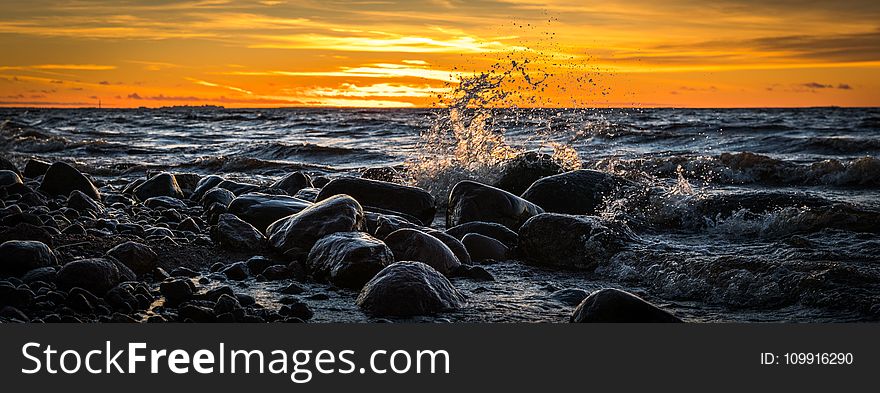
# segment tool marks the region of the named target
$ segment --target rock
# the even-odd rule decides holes
[[[70,289],[76,287],[80,287],[96,294],[104,294],[122,281],[132,281],[136,279],[133,273],[123,265],[117,263],[111,259],[101,258],[92,258],[90,259],[81,259],[65,264],[58,272],[57,282],[60,289]]]
[[[596,214],[598,208],[604,203],[604,199],[622,188],[635,187],[635,184],[623,178],[610,174],[592,170],[577,170],[543,178],[535,182],[522,194],[523,198],[542,207],[547,212],[591,215]]]
[[[133,193],[139,200],[144,201],[151,198],[158,197],[169,197],[179,199],[184,197],[183,193],[174,175],[167,172],[162,172],[152,177],[145,182],[134,188]]]
[[[41,281],[47,283],[51,283],[55,281],[57,271],[55,267],[41,267],[29,271],[20,277],[24,283],[29,284],[34,282]]]
[[[250,224],[231,214],[221,214],[216,226],[212,227],[212,236],[217,243],[222,246],[233,250],[244,251],[258,251],[263,249],[266,243],[266,240],[262,233],[255,228]]]
[[[460,240],[466,235],[470,233],[474,233],[490,237],[501,242],[510,249],[514,249],[518,246],[519,235],[510,229],[500,224],[485,222],[476,221],[466,223],[447,229],[445,232]]]
[[[322,280],[326,280],[339,287],[356,289],[360,289],[368,281],[386,266],[395,261],[390,249],[381,241],[365,233],[359,232],[338,232],[326,236],[317,241],[310,251],[307,260],[307,266],[313,277]]]
[[[396,261],[417,261],[425,263],[445,275],[449,275],[457,269],[461,263],[451,250],[441,241],[437,238],[420,231],[412,229],[402,229],[392,233],[386,237],[385,242],[391,250]]]
[[[320,193],[320,189],[314,188],[308,187],[310,188],[303,188],[296,192],[293,196],[296,198],[308,201],[314,203],[317,199],[318,194]]]
[[[9,170],[0,170],[0,187],[4,187],[16,184],[23,184],[22,180],[17,173]]]
[[[502,261],[508,259],[511,250],[501,242],[493,238],[477,233],[469,233],[463,237],[462,241],[473,261],[480,262],[488,260]]]
[[[542,178],[558,174],[564,172],[564,169],[552,159],[551,155],[530,151],[519,155],[507,163],[501,170],[499,178],[493,186],[519,196],[533,183]]]
[[[570,318],[570,322],[585,323],[593,322],[604,323],[679,323],[683,321],[672,314],[630,293],[618,289],[606,288],[592,293],[577,306]]]
[[[175,173],[174,176],[182,193],[184,198],[187,198],[191,196],[199,182],[201,181],[202,177],[201,175],[194,173]]]
[[[139,302],[135,296],[134,289],[130,283],[120,283],[105,294],[104,299],[111,308],[122,313],[130,313],[138,309],[139,309]]]
[[[198,323],[207,323],[214,322],[216,317],[214,313],[213,309],[189,303],[187,303],[178,308],[178,316],[181,321],[188,321]]]
[[[565,304],[571,306],[576,306],[582,302],[589,294],[588,292],[582,289],[578,288],[566,288],[564,289],[558,290],[550,294],[549,297],[554,300]]]
[[[536,205],[508,192],[486,185],[471,181],[462,181],[455,185],[450,194],[446,219],[448,228],[474,221],[481,221],[498,223],[516,231],[526,220],[535,215],[543,213],[542,209]]]
[[[271,185],[271,188],[275,188],[283,190],[289,195],[293,195],[303,188],[312,187],[311,178],[306,174],[298,171],[288,174]]]
[[[158,265],[158,256],[149,246],[132,241],[127,241],[116,246],[109,250],[106,255],[115,259],[127,267],[139,277],[152,272]]]
[[[312,310],[308,306],[308,305],[301,301],[300,301],[282,306],[279,311],[279,314],[286,317],[293,317],[298,318],[302,320],[307,320],[312,318],[314,314]]]
[[[104,210],[102,205],[84,193],[78,190],[74,190],[69,195],[67,203],[67,207],[75,210],[81,213],[89,211],[99,214],[103,214]]]
[[[264,233],[270,224],[281,219],[300,212],[312,205],[312,203],[307,201],[287,196],[279,195],[273,195],[258,193],[248,193],[235,198],[228,206],[229,213],[233,214],[252,225]]]
[[[249,258],[246,262],[248,269],[252,272],[259,273],[263,271],[270,266],[279,264],[276,261],[262,256],[256,256]]]
[[[10,228],[4,228],[0,227],[0,241],[17,240],[30,240],[39,241],[49,246],[53,244],[52,235],[46,228],[26,223],[20,223]]]
[[[330,180],[330,179],[324,176],[316,176],[312,178],[312,183],[314,187],[318,188],[322,188],[331,181]]]
[[[76,189],[95,200],[100,200],[101,198],[97,189],[90,180],[79,171],[68,164],[61,162],[56,162],[49,167],[38,189],[47,194],[55,196],[61,195],[66,196]]]
[[[442,274],[426,264],[420,262],[400,261],[387,266],[368,282],[364,286],[356,301],[357,305],[367,313],[376,316],[406,316],[429,315],[440,312],[461,309],[466,303],[466,298]]]
[[[235,199],[235,195],[230,191],[226,189],[219,188],[215,188],[207,192],[206,192],[199,202],[205,209],[215,203],[217,203],[223,206],[228,208],[229,204]]]
[[[43,175],[47,172],[51,165],[50,163],[40,160],[34,159],[30,159],[26,162],[23,174],[24,177],[33,179]]]
[[[588,270],[593,270],[602,262],[607,260],[626,245],[634,240],[634,236],[625,228],[615,227],[610,223],[603,222],[597,217],[568,215],[552,213],[544,213],[529,219],[520,230],[520,251],[524,257],[524,262],[536,265]]]
[[[276,250],[294,257],[305,256],[319,239],[331,233],[341,232],[362,231],[365,227],[363,210],[360,204],[354,199],[346,195],[337,195],[321,201],[295,214],[277,221],[270,225],[267,230],[270,245]]]
[[[220,315],[226,313],[233,313],[241,309],[242,307],[238,300],[233,296],[226,294],[222,294],[215,303],[213,310],[215,314]]]
[[[165,196],[160,196],[156,197],[152,197],[147,199],[143,202],[146,207],[153,209],[160,209],[158,208],[167,209],[184,210],[188,206],[181,200],[176,198]]]
[[[160,292],[170,304],[178,304],[192,299],[194,291],[193,290],[193,284],[187,278],[173,278],[165,280],[161,283],[159,288]]]
[[[228,180],[224,180],[218,183],[216,187],[226,189],[232,192],[236,195],[241,195],[247,193],[253,192],[259,189],[260,187],[252,184],[242,183]]]
[[[218,176],[214,175],[210,175],[204,177],[199,180],[189,198],[194,201],[201,201],[204,195],[209,191],[213,189],[220,183],[225,180]]]
[[[484,268],[480,266],[472,266],[462,265],[456,273],[457,276],[469,278],[481,281],[495,281],[494,276]]]
[[[442,231],[428,228],[422,231],[436,238],[445,244],[454,254],[461,264],[469,265],[472,263],[472,259],[465,246],[460,240]]]
[[[228,266],[220,271],[230,279],[238,281],[244,280],[249,277],[250,271],[246,263],[247,262],[237,262]]]
[[[0,244],[0,256],[2,256],[2,262],[0,262],[0,277],[6,277],[10,276],[19,277],[34,269],[49,267],[56,264],[55,256],[47,245],[38,241],[29,241],[11,240]]]
[[[6,319],[23,322],[28,322],[29,318],[23,312],[16,308],[11,306],[5,306],[0,309],[0,320]]]
[[[350,177],[341,177],[333,180],[323,187],[317,198],[318,202],[334,195],[347,194],[355,199],[368,210],[376,208],[407,214],[416,218],[425,224],[429,224],[433,221],[436,210],[434,198],[426,190],[382,181]]]
[[[282,288],[279,292],[283,294],[290,294],[297,295],[302,293],[306,290],[299,285],[295,283],[292,283],[290,284],[284,288]]]
[[[264,269],[261,274],[265,279],[269,281],[273,281],[284,280],[293,278],[293,273],[287,266],[283,265],[273,265]]]
[[[192,217],[187,217],[178,224],[177,229],[179,231],[186,231],[198,234],[201,232],[201,228]]]
[[[389,234],[399,229],[405,229],[403,228],[423,230],[425,227],[415,224],[403,217],[396,215],[390,215],[367,212],[365,214],[368,231],[378,238],[383,239]]]
[[[0,157],[0,170],[6,170],[11,171],[17,174],[18,175],[20,175],[20,172],[16,166],[10,161],[6,158],[4,157]]]
[[[175,268],[168,274],[172,277],[186,277],[191,278],[196,277],[200,274],[193,270],[182,266],[180,266]]]

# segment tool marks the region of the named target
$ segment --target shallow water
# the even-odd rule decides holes
[[[646,184],[657,191],[648,196],[617,195],[602,212],[603,217],[623,221],[640,237],[638,242],[602,265],[595,274],[541,270],[510,261],[488,266],[498,282],[454,281],[470,296],[470,306],[463,311],[440,316],[451,321],[564,321],[572,308],[547,299],[554,290],[573,286],[588,290],[614,285],[635,291],[693,321],[836,321],[877,320],[880,310],[880,109],[811,108],[789,109],[494,110],[491,127],[504,130],[508,145],[534,149],[554,140],[575,147],[584,167],[614,172]],[[144,170],[170,168],[177,171],[218,174],[265,183],[294,168],[336,176],[368,167],[400,165],[421,154],[419,135],[436,122],[434,110],[304,109],[179,109],[77,110],[0,109],[2,149],[20,164],[28,157],[76,161],[81,169],[102,179],[143,176]],[[319,321],[364,319],[353,306],[354,293],[330,292],[331,300],[309,301]],[[273,304],[271,284],[253,282],[249,288],[258,298],[265,289],[264,303]],[[647,203],[631,202],[646,197]]]

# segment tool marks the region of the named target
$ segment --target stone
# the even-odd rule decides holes
[[[270,225],[267,230],[270,245],[276,250],[289,256],[298,257],[307,255],[315,243],[321,238],[331,233],[342,232],[361,231],[365,229],[364,213],[360,204],[350,196],[344,195],[336,195],[312,205],[300,212],[279,220]]]
[[[522,194],[523,198],[543,208],[545,212],[572,214],[593,215],[597,213],[597,209],[604,203],[605,199],[621,189],[635,187],[635,183],[618,176],[593,170],[581,169],[543,178],[535,182]]]
[[[178,317],[180,321],[186,321],[198,323],[207,323],[214,322],[216,317],[214,313],[213,309],[189,303],[187,303],[182,305],[178,310]]]
[[[237,196],[247,193],[253,192],[259,189],[260,187],[256,185],[244,183],[241,183],[229,180],[224,180],[216,185],[217,188],[221,188],[226,189],[232,192]]]
[[[201,229],[197,222],[191,217],[187,217],[180,222],[177,226],[177,231],[185,231],[195,233],[197,234],[201,232]]]
[[[303,188],[296,192],[293,196],[296,198],[308,201],[314,203],[317,199],[318,194],[320,193],[320,189],[316,188],[309,187],[307,188]]]
[[[473,221],[450,228],[445,232],[460,240],[466,235],[470,233],[475,233],[493,238],[501,242],[510,249],[514,249],[518,246],[519,237],[518,233],[500,224],[477,221]]]
[[[183,193],[174,175],[167,172],[162,172],[152,177],[135,188],[134,187],[133,193],[139,200],[143,201],[155,197],[169,197],[179,199],[184,197]]]
[[[55,281],[56,277],[57,269],[52,266],[47,266],[49,267],[44,267],[33,269],[21,276],[21,280],[25,283],[28,284],[39,281],[47,283],[51,283]]]
[[[68,196],[73,190],[78,190],[96,201],[101,199],[100,194],[92,182],[78,170],[68,164],[61,162],[56,162],[50,166],[43,178],[38,189],[40,191],[53,196]]]
[[[293,317],[298,318],[302,320],[307,320],[312,318],[314,314],[308,305],[301,301],[300,301],[282,306],[279,310],[279,314],[286,317]]]
[[[201,178],[196,185],[195,188],[189,198],[194,201],[201,201],[204,195],[209,191],[213,189],[220,183],[225,180],[223,178],[215,175],[210,175]]]
[[[127,267],[139,277],[152,272],[158,265],[158,256],[150,247],[144,244],[132,241],[128,241],[118,245],[107,251],[106,255],[115,259]]]
[[[39,241],[21,240],[11,240],[0,244],[0,256],[2,256],[2,262],[0,262],[0,277],[20,277],[31,270],[54,266],[56,263],[55,255],[47,245]]]
[[[249,193],[236,197],[228,206],[228,212],[237,216],[243,220],[249,223],[259,230],[265,233],[268,226],[273,223],[281,219],[300,212],[314,204],[310,202],[288,196],[278,195],[273,195],[258,193]]]
[[[494,276],[488,271],[484,268],[480,266],[472,266],[462,265],[455,274],[460,277],[464,277],[480,281],[495,281]]]
[[[81,213],[89,211],[93,212],[97,214],[101,214],[105,211],[102,205],[84,193],[78,190],[74,190],[69,195],[67,203],[67,207]]]
[[[683,322],[680,318],[628,292],[611,288],[605,288],[592,293],[577,306],[570,318],[570,322],[581,323],[678,323]]]
[[[287,175],[273,183],[270,187],[280,189],[284,191],[289,195],[294,195],[300,190],[304,188],[312,187],[311,179],[307,174],[297,171]]]
[[[171,278],[162,282],[159,287],[160,292],[170,304],[178,304],[192,299],[194,291],[193,290],[193,285],[188,278]]]
[[[493,238],[477,233],[469,233],[463,237],[461,241],[466,248],[473,261],[477,262],[481,262],[489,260],[500,261],[508,259],[511,252],[509,248],[501,242]]]
[[[11,171],[17,174],[18,175],[20,175],[20,171],[18,169],[15,164],[14,164],[6,158],[2,156],[0,156],[0,170],[6,170]]]
[[[287,266],[283,265],[272,265],[264,269],[261,274],[265,279],[269,281],[273,281],[284,280],[293,278],[294,274]]]
[[[413,223],[405,218],[397,215],[378,214],[378,213],[367,212],[365,216],[367,225],[367,230],[378,238],[383,239],[389,234],[399,229],[405,229],[403,228],[423,230],[426,227]]]
[[[226,248],[239,251],[260,251],[265,247],[266,239],[261,232],[248,223],[233,214],[226,213],[220,215],[217,225],[212,228],[212,236],[219,245]]]
[[[516,195],[520,195],[537,180],[564,172],[564,169],[547,154],[539,153],[534,151],[530,151],[518,155],[513,159],[506,163],[500,172],[499,178],[494,184],[495,187],[509,192]]]
[[[461,264],[450,248],[437,238],[420,231],[412,229],[401,229],[390,234],[386,237],[385,242],[391,250],[396,261],[416,261],[425,263],[441,273],[445,275],[449,275],[455,271]]]
[[[230,191],[226,189],[218,188],[214,188],[204,194],[204,195],[199,202],[205,209],[215,203],[217,203],[228,208],[229,204],[236,198],[234,194]]]
[[[430,228],[422,229],[422,231],[436,238],[445,244],[454,254],[461,264],[469,265],[472,263],[472,259],[465,246],[460,240],[442,231]]]
[[[279,290],[280,293],[285,294],[290,294],[297,295],[302,293],[306,290],[300,286],[301,285],[294,283],[292,283],[287,286]]]
[[[361,289],[363,285],[385,267],[394,261],[394,256],[386,244],[368,234],[360,232],[337,232],[325,236],[317,241],[309,253],[306,264],[313,277],[320,280],[326,280],[339,287],[355,289]]]
[[[242,261],[234,263],[222,269],[221,272],[223,274],[229,279],[239,281],[247,279],[250,275],[250,271],[246,263]]]
[[[201,175],[194,173],[175,173],[174,176],[182,193],[184,198],[187,198],[191,196],[199,182],[201,181],[202,177]]]
[[[589,294],[588,292],[582,289],[578,288],[564,288],[566,289],[561,289],[554,292],[549,295],[550,298],[558,302],[571,306],[576,306],[582,302]]]
[[[40,160],[36,159],[30,159],[26,162],[23,174],[24,177],[34,179],[40,176],[43,176],[47,172],[51,165],[50,163]]]
[[[433,196],[423,189],[382,181],[350,177],[341,177],[333,180],[323,187],[317,198],[317,202],[326,199],[334,195],[345,194],[354,198],[366,209],[377,208],[406,214],[415,217],[423,224],[429,224],[433,221],[436,210],[435,203]]]
[[[0,170],[0,187],[4,187],[9,186],[16,184],[23,184],[22,180],[17,173],[9,170]]]
[[[474,221],[481,221],[499,223],[515,231],[529,218],[544,212],[541,208],[534,204],[508,192],[483,184],[471,181],[463,181],[456,184],[450,193],[446,219],[448,228]]]
[[[183,210],[187,208],[187,206],[183,201],[177,198],[165,196],[159,196],[153,197],[147,199],[143,202],[146,207],[153,209],[160,209],[158,208],[167,209]]]
[[[136,279],[135,275],[126,267],[118,263],[111,259],[103,258],[79,259],[68,263],[61,267],[57,274],[57,281],[59,288],[68,289],[79,287],[87,290],[93,293],[102,295],[121,282],[126,281],[132,281]]]
[[[409,316],[430,315],[441,312],[460,309],[466,305],[466,300],[463,294],[453,286],[445,276],[428,265],[422,262],[400,261],[387,266],[368,282],[364,286],[355,302],[365,312],[374,316],[397,316],[402,317]]]
[[[241,309],[242,307],[238,300],[233,296],[226,294],[222,294],[216,301],[213,309],[215,314],[220,315],[220,314],[237,312],[236,311]]]
[[[597,217],[568,215],[553,213],[544,213],[531,218],[524,224],[519,233],[519,250],[527,264],[583,270],[593,270],[601,263],[609,259],[628,244],[634,242],[634,236],[627,228],[603,221]]]

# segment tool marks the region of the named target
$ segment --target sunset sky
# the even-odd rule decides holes
[[[325,106],[401,107],[430,105],[459,75],[484,70],[513,51],[535,57],[542,69],[573,78],[583,76],[596,80],[594,89],[574,84],[564,92],[556,91],[553,102],[605,106],[747,107],[786,106],[880,106],[880,3],[876,0],[763,0],[678,0],[656,1],[513,0],[353,1],[321,0],[288,1],[224,0],[185,1],[3,0],[0,7],[0,106],[96,106],[99,99],[105,107],[123,107],[212,104],[233,107]]]

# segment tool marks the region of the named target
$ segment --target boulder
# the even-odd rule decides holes
[[[199,180],[189,198],[194,201],[201,201],[202,197],[209,191],[213,189],[220,183],[225,180],[218,176],[214,175],[210,175],[204,177]]]
[[[102,205],[84,193],[78,190],[73,190],[70,194],[67,201],[67,207],[75,210],[81,213],[88,211],[100,214],[104,212],[104,209]]]
[[[168,209],[183,210],[187,208],[187,205],[180,199],[172,197],[166,196],[159,196],[153,197],[147,199],[143,202],[144,206],[148,207],[152,209],[160,209],[158,208]]]
[[[593,215],[604,202],[605,198],[624,188],[636,187],[634,183],[618,176],[593,170],[582,169],[543,178],[532,184],[521,196],[525,199],[536,204],[548,212],[570,214],[578,214]]]
[[[551,155],[530,151],[519,155],[505,164],[501,171],[499,178],[494,184],[495,187],[509,192],[516,195],[520,195],[536,181],[542,178],[555,175],[565,171],[559,164],[554,161]]]
[[[430,224],[433,220],[436,211],[434,197],[423,189],[387,182],[362,178],[342,177],[331,181],[323,187],[317,198],[317,202],[335,195],[346,194],[357,200],[365,209],[369,210],[373,208],[403,213],[414,217],[426,224]]]
[[[183,278],[169,278],[161,283],[159,288],[160,292],[166,299],[169,304],[178,304],[190,300],[193,296],[193,284],[189,279]]]
[[[303,188],[298,191],[293,195],[294,197],[314,203],[317,199],[318,194],[320,193],[320,189],[316,188],[309,187],[307,188]]]
[[[544,213],[529,219],[519,231],[519,249],[526,263],[535,265],[587,270],[593,270],[601,263],[607,260],[634,240],[634,236],[627,228],[601,221],[598,217],[568,215],[553,213]]]
[[[34,269],[54,266],[56,262],[55,256],[49,247],[45,244],[38,241],[24,240],[11,240],[0,244],[0,258],[0,277],[7,277],[9,276],[20,277],[24,274]]]
[[[514,249],[518,246],[519,235],[512,230],[500,224],[477,221],[473,221],[450,228],[445,232],[460,240],[466,235],[470,233],[475,233],[493,238],[501,242],[510,249]]]
[[[183,193],[184,198],[188,198],[191,196],[202,177],[201,175],[194,173],[175,173],[174,176],[182,193]]]
[[[92,258],[90,259],[82,259],[70,262],[61,267],[57,274],[57,283],[60,289],[69,290],[76,287],[85,289],[97,295],[102,295],[123,281],[132,281],[136,279],[135,275],[130,269],[111,259],[103,258]]]
[[[0,170],[6,170],[11,171],[15,173],[20,176],[21,174],[16,165],[11,162],[7,158],[0,156]]]
[[[313,204],[307,201],[288,196],[280,195],[273,195],[258,193],[249,193],[237,197],[228,204],[228,212],[237,216],[257,228],[261,231],[265,232],[267,227],[274,222],[281,219],[300,212]]]
[[[469,222],[480,221],[498,223],[516,231],[524,222],[534,215],[543,213],[542,209],[536,205],[506,191],[473,181],[463,181],[456,184],[450,193],[446,219],[446,226],[449,228]]]
[[[245,261],[241,261],[232,264],[223,268],[220,272],[225,275],[228,279],[239,281],[244,280],[249,277],[251,272],[246,262]]]
[[[592,293],[583,300],[576,308],[570,318],[570,322],[583,323],[597,322],[602,323],[679,323],[684,321],[672,314],[628,292],[611,288],[605,288]]]
[[[17,173],[9,170],[0,170],[0,187],[4,187],[13,185],[18,184],[23,184],[22,180]]]
[[[462,238],[461,242],[467,250],[473,261],[480,262],[490,260],[500,261],[508,259],[510,254],[510,249],[501,242],[493,238],[477,233],[469,233]]]
[[[270,245],[276,250],[293,257],[299,257],[307,255],[315,243],[321,238],[332,233],[341,232],[361,231],[365,230],[364,213],[362,207],[356,200],[347,195],[336,195],[312,205],[297,213],[272,223],[267,230]]]
[[[184,197],[183,193],[174,175],[167,172],[162,172],[152,177],[135,188],[134,187],[133,193],[139,200],[143,201],[155,197],[170,197],[180,199]]]
[[[378,238],[383,239],[389,234],[397,230],[406,228],[411,229],[416,229],[421,230],[426,228],[422,226],[414,223],[401,216],[366,212],[367,227],[368,231]]]
[[[315,243],[308,256],[306,265],[314,278],[321,280],[326,280],[339,287],[355,289],[359,289],[386,266],[394,262],[394,257],[390,249],[381,241],[365,233],[359,232],[337,232],[323,237]]]
[[[56,162],[50,166],[43,178],[39,187],[39,191],[55,196],[61,195],[66,196],[70,194],[73,190],[78,190],[95,200],[100,200],[100,194],[92,182],[78,170],[68,164],[61,162]]]
[[[258,251],[264,248],[266,240],[262,233],[255,228],[250,224],[231,214],[226,213],[220,215],[217,225],[212,228],[212,236],[219,245],[226,248],[239,251]]]
[[[241,195],[247,193],[253,192],[259,189],[260,187],[252,184],[242,183],[228,180],[224,180],[216,185],[217,188],[221,188],[226,189],[232,192],[236,195]]]
[[[312,187],[311,178],[306,174],[298,171],[288,174],[271,185],[271,188],[275,188],[283,190],[289,195],[295,195],[300,190],[304,188]]]
[[[142,276],[153,271],[158,265],[158,256],[149,246],[133,241],[127,241],[116,246],[107,251],[106,255],[115,259],[127,267],[138,276]]]
[[[30,159],[26,162],[23,174],[24,177],[33,179],[43,175],[47,172],[51,165],[50,163],[40,160],[34,159]]]
[[[454,254],[461,264],[469,265],[472,263],[472,259],[465,246],[460,240],[442,231],[430,228],[424,228],[422,231],[436,238],[445,244]]]
[[[396,261],[417,261],[425,263],[445,275],[450,275],[462,264],[449,247],[445,245],[442,241],[435,237],[418,230],[412,229],[400,229],[390,234],[385,238],[385,242],[391,250]]]
[[[408,316],[429,315],[445,311],[457,310],[465,306],[467,299],[449,281],[446,277],[428,265],[422,262],[400,261],[386,267],[365,284],[356,301],[357,305],[367,313],[376,316]]]

